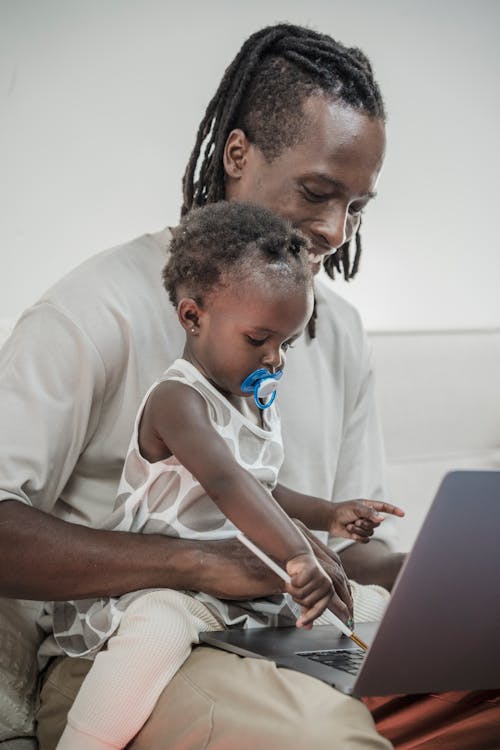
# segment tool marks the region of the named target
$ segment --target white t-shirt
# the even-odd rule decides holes
[[[0,500],[13,497],[65,520],[98,527],[113,507],[121,471],[139,405],[150,384],[183,352],[184,334],[161,282],[170,233],[166,230],[155,235],[145,235],[129,243],[94,256],[59,281],[36,304],[24,313],[0,354]],[[383,453],[374,396],[370,353],[357,311],[334,292],[328,278],[316,278],[317,337],[311,341],[306,333],[288,354],[285,374],[278,395],[286,457],[280,475],[281,483],[303,492],[338,501],[361,497],[377,499],[383,497]],[[390,538],[393,529],[388,518],[377,532],[379,537]]]

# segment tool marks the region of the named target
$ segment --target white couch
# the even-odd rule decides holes
[[[500,411],[496,389],[500,379],[500,330],[486,331],[423,333],[371,333],[370,337],[373,345],[379,403],[386,446],[389,498],[406,509],[407,517],[399,522],[400,533],[399,550],[409,550],[443,474],[454,468],[500,468]],[[29,740],[9,738],[8,724],[15,720],[21,734],[29,735],[31,730],[35,679],[34,658],[38,636],[33,621],[34,603],[0,601],[0,750],[27,750],[35,746]],[[0,337],[8,332],[10,323],[0,320]]]
[[[403,506],[407,516],[399,522],[399,550],[409,550],[443,475],[451,469],[500,469],[500,405],[497,388],[500,381],[500,330],[477,331],[380,333],[370,334],[373,347],[378,397],[386,450],[389,500]]]

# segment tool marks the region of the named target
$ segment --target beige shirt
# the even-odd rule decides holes
[[[0,499],[15,498],[68,521],[99,526],[112,509],[138,406],[149,386],[182,352],[184,335],[161,281],[161,271],[166,259],[169,230],[153,235],[145,235],[127,244],[96,255],[67,275],[24,313],[0,355]],[[379,425],[374,400],[370,352],[357,312],[334,292],[329,279],[319,277],[315,282],[318,308],[317,339],[302,336],[288,356],[286,370],[278,395],[286,455],[279,481],[299,491],[338,501],[358,497],[379,498],[383,496],[383,459]],[[392,529],[389,518],[379,529],[378,536],[391,537]]]

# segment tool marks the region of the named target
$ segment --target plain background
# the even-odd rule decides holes
[[[199,122],[225,68],[248,35],[262,26],[284,20],[312,26],[348,44],[360,46],[370,57],[387,103],[389,142],[386,163],[378,185],[379,196],[366,213],[363,232],[365,250],[359,277],[352,283],[335,282],[338,291],[355,302],[368,328],[382,330],[474,329],[500,326],[498,211],[499,173],[500,3],[495,0],[356,0],[253,0],[247,4],[229,0],[169,2],[165,0],[0,0],[0,241],[1,273],[0,318],[14,318],[61,275],[93,253],[177,221],[180,203],[180,183]]]

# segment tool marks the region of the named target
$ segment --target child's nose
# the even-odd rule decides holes
[[[284,353],[281,348],[279,349],[273,349],[266,352],[263,358],[262,362],[264,366],[274,374],[278,370],[283,369],[285,361]]]

